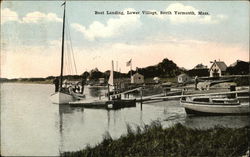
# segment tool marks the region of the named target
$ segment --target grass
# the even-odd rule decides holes
[[[211,129],[204,130],[196,129],[189,128],[181,124],[177,124],[167,129],[163,129],[160,122],[156,121],[149,125],[146,125],[142,128],[138,126],[134,131],[128,124],[127,129],[127,135],[125,135],[116,140],[112,139],[108,132],[103,136],[103,141],[97,145],[93,147],[88,146],[84,149],[79,151],[73,152],[66,152],[61,154],[61,156],[71,156],[94,157],[121,157],[132,156],[136,157],[143,156],[165,156],[169,157],[196,156],[214,156],[229,157],[240,156],[244,155],[249,148],[249,141],[250,137],[249,133],[250,129],[249,127],[233,129],[234,128],[226,128],[217,126]]]

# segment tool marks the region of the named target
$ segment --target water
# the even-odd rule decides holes
[[[152,104],[144,104],[141,112],[139,103],[136,108],[127,108],[115,111],[113,110],[108,111],[103,109],[87,109],[72,107],[65,105],[57,105],[50,102],[49,97],[54,91],[54,85],[26,84],[11,84],[1,84],[1,154],[8,156],[14,155],[21,156],[33,155],[48,156],[57,156],[60,152],[69,151],[75,151],[83,148],[88,145],[94,145],[103,140],[103,136],[107,131],[114,138],[118,138],[122,135],[126,134],[128,124],[133,127],[148,124],[155,120],[160,120],[165,128],[179,122],[190,127],[200,128],[202,129],[212,127],[216,125],[221,125],[227,127],[239,127],[250,126],[249,116],[230,116],[208,117],[194,117],[186,116],[184,109],[180,106],[178,101],[169,101]],[[105,90],[85,89],[86,97],[93,99],[100,94],[104,94]]]

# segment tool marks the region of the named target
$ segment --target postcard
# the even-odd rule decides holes
[[[222,156],[228,154],[239,156],[249,154],[249,145],[246,132],[249,131],[249,76],[249,1],[84,1],[80,0],[54,1],[14,1],[2,0],[1,5],[1,69],[0,74],[1,96],[1,156],[63,156],[79,154],[83,156]],[[224,132],[231,136],[225,136]]]

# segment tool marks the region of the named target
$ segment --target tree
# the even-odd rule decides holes
[[[89,78],[95,80],[99,79],[100,78],[104,78],[105,77],[104,73],[101,72],[97,69],[99,68],[94,68],[96,69],[91,70]]]
[[[83,79],[87,79],[90,75],[90,73],[86,71],[82,74]]]

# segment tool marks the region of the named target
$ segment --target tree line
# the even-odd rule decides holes
[[[197,69],[185,70],[181,68],[178,67],[173,61],[168,59],[169,58],[165,58],[159,63],[158,64],[142,68],[136,68],[136,70],[128,71],[127,73],[123,73],[115,71],[114,72],[114,77],[117,78],[130,78],[131,73],[134,74],[137,72],[141,74],[146,78],[160,77],[163,78],[170,78],[175,77],[182,73],[186,73],[191,76],[209,76],[209,69]],[[104,72],[99,71],[98,68],[94,68],[90,72],[86,71],[84,72],[80,75],[68,75],[64,76],[65,79],[72,80],[87,79],[96,81],[100,78],[104,78],[107,81],[110,75],[110,70],[108,70]],[[234,66],[229,66],[227,69],[227,74],[232,75],[248,75],[250,66],[249,62],[239,61],[238,60]],[[0,82],[9,82],[26,81],[30,82],[45,81],[52,80],[59,76],[49,76],[45,78],[24,78],[14,79],[0,78]]]

